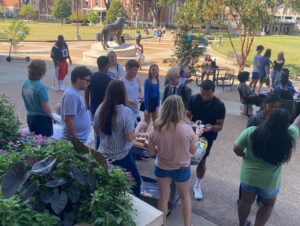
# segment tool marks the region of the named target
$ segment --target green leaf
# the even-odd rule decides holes
[[[11,167],[6,173],[3,179],[2,188],[2,192],[4,197],[7,198],[11,197],[12,195],[20,189],[27,180],[30,175],[30,171],[27,171],[25,165],[23,161],[21,161]]]
[[[59,193],[58,189],[55,189],[53,196],[50,203],[53,211],[57,214],[61,213],[63,211],[67,204],[68,198],[66,192],[62,191],[63,192]]]
[[[31,171],[36,174],[40,175],[45,174],[47,174],[51,172],[52,168],[56,162],[57,159],[52,157],[53,156],[50,156],[36,163],[32,166],[32,170]]]

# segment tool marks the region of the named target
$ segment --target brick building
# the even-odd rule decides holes
[[[153,19],[150,8],[152,7],[153,1],[151,0],[121,0],[124,9],[128,19],[129,23],[133,25],[138,20],[139,24],[152,24]],[[51,11],[53,4],[54,0],[0,0],[0,4],[6,8],[10,13],[12,17],[17,16],[17,13],[22,4],[32,3],[36,8],[37,12],[37,18],[43,20],[52,19]],[[106,9],[105,0],[69,0],[73,12],[77,10],[77,3],[78,5],[78,9],[85,14],[87,14],[89,10],[95,10],[100,17],[100,23],[105,20],[106,16]],[[182,4],[183,1],[177,0],[175,3],[168,7],[161,10],[159,21],[160,24],[171,25],[175,23],[174,16],[178,7]],[[137,5],[139,5],[139,9],[137,14]]]

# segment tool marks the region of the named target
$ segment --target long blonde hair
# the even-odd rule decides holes
[[[158,117],[155,121],[154,125],[154,129],[158,131],[159,132],[163,132],[167,130],[170,126],[171,124],[175,124],[175,125],[181,121],[183,121],[185,116],[185,110],[183,102],[181,97],[177,95],[170,95],[163,103]]]

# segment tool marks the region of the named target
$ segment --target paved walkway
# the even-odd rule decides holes
[[[193,199],[193,222],[194,226],[203,225],[238,225],[236,201],[239,183],[239,174],[241,162],[240,158],[236,157],[232,151],[233,142],[239,134],[245,127],[247,118],[239,115],[239,100],[237,90],[237,83],[231,91],[228,87],[223,93],[222,89],[217,88],[216,95],[222,99],[226,106],[227,112],[223,131],[219,134],[218,138],[214,144],[211,154],[207,161],[207,170],[203,185],[204,200],[200,202]],[[286,225],[290,226],[295,225],[299,225],[300,219],[299,208],[300,210],[300,183],[298,179],[300,176],[300,149],[298,140],[298,147],[294,154],[290,163],[284,167],[281,191],[271,218],[267,225],[279,226]],[[0,95],[3,93],[8,96],[15,105],[16,111],[24,128],[26,124],[25,116],[26,112],[21,97],[21,82],[27,75],[27,63],[21,61],[8,63],[4,60],[9,45],[0,43]],[[171,46],[170,35],[163,39],[161,44],[158,44],[156,40],[143,41],[145,49],[147,65],[152,62],[158,63],[160,67],[161,82],[163,82],[168,65],[162,63],[162,59],[169,57],[172,53]],[[32,58],[46,59],[48,72],[43,80],[50,88],[52,85],[54,72],[53,65],[49,56],[52,43],[24,43],[24,46],[20,49]],[[80,64],[85,64],[82,60],[82,52],[88,49],[95,42],[71,42],[69,45],[74,65],[71,66],[70,70]],[[182,225],[180,210],[179,205],[173,212],[170,217],[170,225]],[[53,89],[49,89],[50,103],[52,107],[60,100],[62,93],[57,93]],[[147,166],[154,162],[143,161],[138,163],[140,168],[152,176],[152,166]],[[226,61],[221,57],[212,53],[214,59],[215,57],[219,65],[234,67],[232,63]],[[146,65],[140,73],[142,80],[144,80],[148,72]],[[194,93],[199,93],[199,88],[194,83],[190,85]],[[253,220],[255,216],[256,205],[254,207],[249,219]],[[192,182],[195,178],[195,166],[193,166],[193,175]],[[95,66],[89,65],[93,72],[97,70]],[[66,84],[69,84],[70,77],[67,77]]]

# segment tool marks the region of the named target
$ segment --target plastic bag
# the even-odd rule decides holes
[[[208,144],[208,142],[205,137],[200,137],[199,139],[196,153],[192,156],[191,161],[191,165],[198,165],[201,161],[204,156],[205,155]]]

